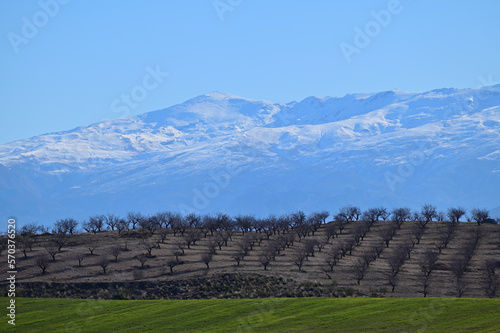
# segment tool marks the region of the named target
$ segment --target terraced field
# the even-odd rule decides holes
[[[183,235],[170,229],[158,229],[152,234],[138,230],[74,234],[65,236],[60,251],[53,248],[54,235],[36,235],[30,250],[26,248],[26,258],[18,260],[17,281],[28,296],[34,282],[51,283],[160,283],[164,284],[192,280],[215,280],[220,276],[263,276],[267,278],[305,290],[304,296],[314,295],[319,296],[326,290],[333,290],[331,294],[413,297],[429,297],[498,297],[500,250],[500,226],[488,224],[458,223],[452,228],[450,222],[431,222],[423,226],[416,222],[405,222],[398,228],[394,222],[377,221],[368,226],[360,221],[347,223],[341,231],[331,222],[302,235],[296,230],[281,232],[232,232],[228,235],[220,231],[202,233],[195,230],[185,230]],[[46,274],[42,274],[37,260],[52,251],[56,258],[47,262]],[[436,256],[427,275],[423,269],[430,249]],[[265,270],[262,256],[272,248],[274,252]],[[197,233],[197,240],[188,246],[186,241],[192,231]],[[245,297],[234,292],[234,288],[224,293],[224,297]],[[203,259],[209,248],[216,249],[206,264]],[[237,264],[236,255],[241,253],[245,243],[247,253]],[[473,243],[465,262],[459,260],[465,256],[466,248]],[[299,253],[306,253],[299,270]],[[64,297],[64,293],[57,295],[51,294],[53,288],[46,288],[51,296]],[[321,292],[306,293],[320,285]],[[218,297],[211,293],[205,293],[205,298]],[[166,296],[147,294],[143,298]],[[262,295],[273,296],[271,291]],[[491,270],[485,268],[489,261]],[[463,265],[457,273],[458,264]],[[294,291],[290,296],[298,296]],[[260,297],[255,293],[250,296]]]

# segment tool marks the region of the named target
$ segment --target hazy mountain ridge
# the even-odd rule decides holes
[[[419,207],[422,203],[431,202],[443,208],[453,205],[494,208],[500,205],[500,85],[476,89],[441,89],[419,93],[389,91],[373,94],[354,94],[341,97],[308,97],[302,101],[284,104],[251,100],[219,92],[199,96],[178,105],[128,118],[111,120],[63,132],[46,134],[0,146],[0,180],[2,201],[7,203],[5,213],[23,219],[45,222],[55,218],[69,216],[84,217],[94,213],[137,211],[150,212],[167,209],[180,211],[195,210],[200,212],[225,211],[230,213],[251,212],[260,215],[297,210],[334,209],[346,203],[355,203],[366,208],[374,205]]]

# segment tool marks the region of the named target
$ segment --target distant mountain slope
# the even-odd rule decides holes
[[[419,93],[389,91],[373,94],[352,94],[341,98],[309,97],[300,102],[284,104],[251,100],[219,92],[199,96],[178,105],[128,118],[111,120],[63,132],[46,134],[0,146],[0,196],[3,216],[15,216],[24,221],[51,223],[54,219],[70,216],[82,218],[95,213],[138,211],[146,213],[161,210],[242,213],[261,215],[298,210],[312,211],[319,209],[333,210],[344,204],[353,203],[365,208],[377,205],[419,207],[428,201],[443,209],[450,206],[485,207],[499,213],[500,206],[500,85],[476,89],[441,89]]]

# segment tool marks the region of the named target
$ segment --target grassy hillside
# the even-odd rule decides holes
[[[17,308],[16,329],[23,332],[146,332],[152,331],[163,332],[361,332],[414,332],[424,330],[430,332],[487,332],[500,331],[500,301],[488,299],[454,299],[448,298],[402,299],[345,298],[341,299],[323,298],[301,298],[244,300],[168,300],[146,301],[94,300],[59,299],[37,299],[17,298]],[[0,330],[6,331],[6,320],[3,320]],[[8,300],[2,297],[2,304],[7,304]]]

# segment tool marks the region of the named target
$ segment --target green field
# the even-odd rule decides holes
[[[487,299],[413,298],[409,299],[387,298],[376,299],[372,298],[308,298],[262,299],[164,300],[147,301],[125,300],[35,299],[28,298],[16,298],[16,327],[7,324],[8,317],[4,314],[0,331],[39,332],[209,332],[416,332],[420,331],[435,332],[500,332],[500,301]],[[1,297],[4,312],[9,300]]]

